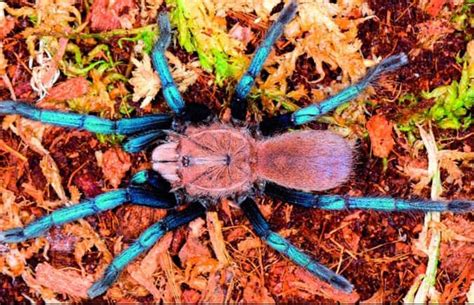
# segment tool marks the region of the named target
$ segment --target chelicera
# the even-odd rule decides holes
[[[346,292],[352,291],[353,287],[345,278],[319,263],[278,234],[272,231],[254,201],[255,197],[264,194],[288,203],[310,208],[319,208],[331,210],[354,209],[370,209],[384,211],[435,211],[468,212],[473,210],[474,201],[457,201],[443,202],[420,200],[407,200],[384,197],[353,197],[312,193],[327,190],[340,185],[348,179],[352,168],[352,147],[340,136],[328,131],[297,131],[277,133],[307,123],[356,97],[383,73],[392,71],[408,63],[407,55],[401,54],[390,56],[371,69],[360,81],[323,101],[290,113],[268,118],[251,128],[244,121],[247,109],[246,99],[273,45],[297,10],[296,1],[291,1],[281,12],[256,51],[249,68],[238,84],[231,102],[232,123],[210,123],[207,119],[210,111],[201,105],[185,104],[171,76],[164,53],[170,42],[171,33],[167,14],[159,14],[160,36],[152,52],[153,64],[161,80],[165,99],[174,114],[158,114],[135,118],[112,121],[93,116],[44,110],[24,102],[0,101],[0,114],[18,114],[26,118],[58,126],[82,129],[101,134],[120,134],[128,136],[123,146],[126,151],[134,153],[155,145],[152,155],[152,170],[139,171],[132,179],[130,185],[55,211],[21,228],[15,228],[0,232],[0,242],[15,243],[43,235],[50,228],[129,203],[170,210],[167,216],[147,229],[139,238],[113,260],[102,276],[88,291],[90,299],[103,294],[114,282],[129,263],[142,253],[148,250],[166,233],[203,215],[208,206],[223,198],[232,197],[253,225],[255,231],[268,245],[317,277]],[[185,204],[185,209],[176,209]]]

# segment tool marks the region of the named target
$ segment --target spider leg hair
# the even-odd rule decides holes
[[[165,129],[170,128],[172,122],[172,118],[166,114],[149,115],[135,118],[128,118],[115,121],[101,118],[96,116],[42,109],[26,103],[7,100],[0,102],[0,115],[20,115],[28,119],[41,122],[47,124],[64,127],[81,129],[96,133],[107,134],[115,134],[128,135],[146,131],[152,129]]]
[[[152,53],[152,62],[154,67],[157,72],[161,82],[164,98],[171,109],[177,114],[181,114],[185,107],[185,103],[172,77],[166,57],[165,52],[171,41],[171,27],[169,17],[167,13],[160,13],[158,16],[159,38],[155,44]]]
[[[178,227],[188,223],[205,214],[205,208],[199,203],[195,202],[182,211],[174,211],[164,218],[150,227],[139,236],[137,240],[133,243],[125,250],[117,256],[105,270],[101,279],[94,283],[88,291],[88,294],[91,299],[103,294],[116,280],[124,268],[139,255],[144,252],[149,250],[166,232],[174,230]]]
[[[23,228],[15,228],[4,231],[0,231],[0,242],[12,243],[16,243],[41,236],[53,226],[58,226],[89,216],[109,210],[128,202],[134,204],[166,209],[172,208],[176,206],[176,200],[173,194],[169,193],[161,194],[135,186],[129,186],[129,187],[112,191],[99,195],[92,199],[84,200],[77,204],[59,209],[34,221]]]
[[[270,27],[263,41],[255,52],[248,69],[242,77],[236,87],[231,103],[231,109],[232,117],[239,120],[244,120],[247,112],[247,104],[246,99],[254,84],[256,78],[262,70],[263,65],[270,53],[273,45],[283,32],[285,25],[292,20],[296,12],[297,8],[296,0],[291,0],[289,4],[285,7],[284,7],[276,21]]]
[[[270,230],[270,227],[259,210],[253,199],[248,198],[240,204],[241,209],[242,209],[252,225],[256,234],[266,242],[270,247],[286,256],[291,260],[311,273],[320,279],[330,284],[334,287],[348,293],[352,292],[353,286],[349,281],[313,259],[301,250],[297,248],[280,235]]]
[[[124,150],[130,153],[137,153],[145,149],[156,142],[158,140],[165,138],[167,134],[162,130],[159,129],[155,130],[150,130],[136,134],[130,137],[124,142],[122,146],[123,146]]]
[[[260,123],[260,129],[264,135],[270,135],[277,131],[290,128],[307,123],[316,119],[320,116],[325,114],[333,110],[339,106],[355,98],[365,90],[369,86],[373,84],[385,73],[393,71],[408,63],[408,58],[403,52],[389,57],[383,60],[377,65],[368,71],[365,77],[353,85],[341,91],[337,94],[326,99],[321,102],[300,109],[292,113],[289,113],[265,119]]]
[[[465,213],[474,211],[474,201],[465,201],[459,200],[449,201],[411,200],[407,200],[388,197],[353,197],[338,195],[321,195],[288,189],[272,183],[267,183],[264,192],[269,196],[290,203],[309,208],[316,208],[328,210],[361,209],[383,211],[410,211],[433,212],[442,212]]]

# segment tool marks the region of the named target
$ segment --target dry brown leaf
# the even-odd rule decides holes
[[[427,49],[433,50],[433,48],[436,42],[441,39],[445,36],[449,34],[454,32],[455,30],[452,24],[445,20],[430,20],[425,22],[417,24],[416,26],[418,30],[417,39],[422,48]]]
[[[392,132],[393,124],[386,119],[383,115],[375,115],[368,121],[366,126],[370,137],[373,153],[376,156],[382,158],[387,158],[393,148],[395,142],[392,136]]]
[[[230,263],[231,259],[225,245],[225,243],[222,232],[222,226],[221,222],[218,218],[217,212],[207,212],[206,215],[207,222],[207,226],[209,233],[212,247],[217,258],[221,264],[225,266]]]
[[[42,172],[46,179],[49,185],[51,185],[60,199],[64,202],[68,200],[61,182],[62,180],[59,170],[55,162],[52,157],[48,154],[44,155],[41,161],[40,160],[40,165]]]
[[[188,234],[188,237],[185,243],[179,252],[179,257],[181,262],[186,265],[189,259],[195,257],[199,257],[203,258],[207,257],[210,258],[211,256],[210,250],[205,246],[201,243],[199,239]]]
[[[93,282],[93,276],[82,276],[79,272],[71,270],[59,270],[46,263],[41,263],[35,269],[36,273],[35,277],[38,284],[46,287],[58,293],[64,293],[74,297],[87,298],[87,291]]]
[[[333,287],[329,284],[317,278],[307,271],[300,267],[297,267],[288,262],[282,262],[279,264],[274,264],[271,268],[274,275],[278,277],[279,282],[272,291],[272,293],[277,294],[283,297],[293,297],[308,298],[316,294],[328,299],[346,304],[352,304],[358,301],[360,297],[355,291],[349,294]]]
[[[260,238],[248,238],[238,243],[237,247],[238,247],[239,252],[246,252],[252,249],[262,247],[262,244]]]
[[[251,304],[275,304],[275,301],[268,290],[264,285],[264,284],[257,276],[250,274],[247,281],[244,286],[243,297],[242,299],[244,303]]]
[[[13,29],[15,26],[16,21],[13,17],[9,16],[4,19],[5,20],[0,21],[0,39],[4,39]]]
[[[94,0],[93,4],[92,4],[88,18],[91,24],[91,29],[97,32],[113,30],[114,29],[125,28],[129,29],[132,28],[138,13],[138,8],[134,0]]]
[[[141,262],[136,264],[130,265],[127,269],[133,279],[136,281],[146,289],[153,295],[155,301],[159,301],[163,296],[163,292],[158,289],[155,285],[153,277],[153,273],[157,270],[158,266],[159,256],[163,254],[166,250],[167,251],[171,243],[173,234],[169,232],[151,249]]]
[[[90,86],[88,81],[83,77],[74,77],[76,78],[71,78],[54,86],[50,91],[49,89],[48,96],[43,101],[52,101],[50,100],[59,101],[65,101],[69,99],[78,98],[84,95],[88,92]]]
[[[131,157],[121,149],[115,147],[109,149],[103,154],[102,158],[102,162],[98,162],[101,166],[104,177],[109,181],[113,188],[117,188],[120,184],[126,173],[130,169],[131,165]]]

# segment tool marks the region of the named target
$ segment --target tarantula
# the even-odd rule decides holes
[[[127,152],[138,152],[161,140],[152,153],[152,170],[139,171],[132,179],[130,185],[55,211],[21,228],[15,228],[0,232],[0,242],[16,243],[42,235],[53,226],[57,226],[128,203],[171,210],[167,216],[147,229],[139,238],[111,262],[100,279],[87,291],[90,298],[101,295],[112,285],[126,265],[153,246],[164,234],[203,215],[209,205],[225,197],[232,197],[250,221],[256,232],[267,244],[319,278],[346,292],[352,291],[353,287],[345,278],[317,262],[277,233],[272,231],[254,201],[256,194],[265,194],[289,203],[305,207],[333,210],[352,209],[369,209],[385,211],[436,211],[467,212],[473,210],[474,201],[456,201],[444,202],[420,200],[406,200],[382,197],[360,198],[337,195],[321,195],[310,192],[327,190],[343,184],[349,177],[352,167],[352,148],[343,137],[327,131],[295,131],[274,135],[279,131],[293,128],[311,121],[356,97],[383,73],[392,71],[409,62],[404,53],[389,57],[373,68],[358,82],[324,101],[293,112],[265,119],[252,129],[244,124],[247,108],[246,99],[273,45],[297,10],[296,1],[291,1],[281,12],[256,51],[249,68],[239,82],[231,101],[232,123],[205,123],[210,111],[203,105],[185,104],[172,78],[164,54],[171,40],[170,23],[167,14],[160,14],[158,18],[160,33],[152,52],[153,65],[160,77],[165,100],[175,114],[158,114],[112,121],[95,116],[44,110],[23,102],[0,101],[0,114],[18,114],[26,118],[58,126],[82,129],[101,134],[120,134],[130,136],[122,145]],[[176,207],[188,203],[187,207],[178,211]]]

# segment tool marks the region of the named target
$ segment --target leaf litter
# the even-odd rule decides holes
[[[361,139],[357,149],[365,166],[356,166],[356,178],[333,192],[358,196],[367,194],[429,197],[430,172],[416,124],[425,126],[429,119],[433,119],[434,144],[445,198],[473,198],[472,155],[474,140],[470,118],[472,71],[471,45],[459,37],[472,35],[462,18],[470,18],[461,1],[421,1],[415,5],[405,1],[394,4],[381,1],[299,1],[299,14],[288,26],[264,66],[264,70],[251,94],[251,110],[254,118],[297,108],[321,100],[360,78],[368,68],[389,54],[405,50],[412,62],[397,75],[384,79],[355,102],[341,107],[321,121],[330,123],[330,128],[348,137]],[[203,102],[215,109],[226,104],[231,89],[248,65],[253,51],[282,6],[277,0],[200,1],[122,0],[118,1],[96,0],[88,2],[43,0],[29,7],[16,2],[0,3],[0,92],[2,100],[24,97],[41,107],[91,113],[114,119],[167,110],[160,93],[159,81],[152,69],[148,52],[156,35],[155,17],[164,3],[170,12],[177,35],[167,57],[180,90],[185,96],[192,92],[212,92]],[[241,302],[336,301],[353,303],[359,300],[398,301],[409,295],[411,285],[423,282],[418,276],[426,271],[426,254],[415,249],[416,240],[423,236],[422,215],[309,211],[266,199],[262,207],[273,228],[325,264],[347,276],[358,289],[352,295],[343,294],[318,280],[266,247],[252,232],[239,211],[226,206],[208,213],[207,217],[167,235],[140,259],[129,266],[105,297],[116,302]],[[59,207],[123,185],[145,160],[143,154],[127,155],[119,148],[120,138],[78,134],[8,116],[3,119],[0,146],[1,182],[0,229],[22,226]],[[107,264],[137,236],[142,228],[132,225],[126,230],[120,224],[137,211],[141,225],[159,220],[164,213],[150,213],[145,208],[125,206],[110,212],[66,225],[57,233],[16,245],[0,246],[0,279],[4,282],[1,303],[28,299],[47,302],[78,301]],[[436,289],[439,301],[462,302],[468,299],[473,280],[465,270],[472,265],[472,222],[468,216],[443,215],[440,222],[427,222],[427,228],[441,231]],[[69,257],[64,265],[58,256]]]

